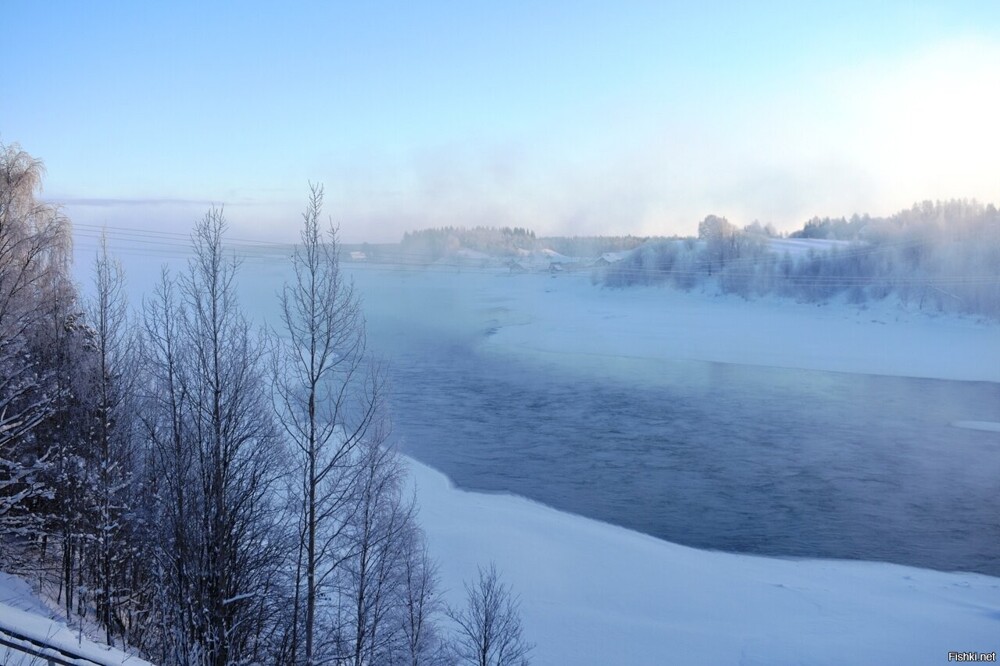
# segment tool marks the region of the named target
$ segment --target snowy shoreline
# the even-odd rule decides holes
[[[1000,644],[1000,578],[968,573],[949,573],[878,562],[773,558],[698,550],[545,506],[518,496],[477,493],[458,489],[445,475],[412,459],[409,464],[430,549],[440,559],[442,585],[448,603],[461,603],[462,581],[474,578],[477,565],[494,561],[521,596],[528,638],[536,642],[535,664],[790,664],[947,663],[950,650],[996,651]],[[429,272],[409,274],[400,282],[405,301],[446,325],[488,331],[481,343],[483,352],[563,365],[569,371],[657,380],[657,364],[689,360],[966,381],[1000,381],[1000,327],[966,318],[910,312],[894,303],[808,305],[775,298],[752,300],[651,287],[614,291],[593,286],[584,276],[506,275],[477,271],[462,272],[462,290],[450,291],[457,274]],[[434,301],[421,299],[423,292],[437,295]]]
[[[474,578],[477,566],[494,561],[521,598],[527,638],[537,644],[533,664],[801,664],[946,663],[949,650],[997,651],[1000,643],[1000,578],[968,573],[948,573],[876,562],[769,558],[694,549],[554,509],[517,496],[460,491],[443,474],[412,459],[407,459],[429,548],[439,558],[441,583],[448,604],[462,603],[462,581]]]
[[[588,356],[597,362],[618,359],[675,360],[713,362],[837,372],[964,381],[1000,382],[1000,324],[976,318],[935,314],[910,310],[891,300],[859,306],[840,302],[806,304],[775,297],[746,300],[736,296],[682,291],[664,287],[636,287],[614,290],[593,286],[581,276],[559,276],[538,289],[516,283],[529,275],[512,277],[510,325],[500,325],[486,344],[493,351],[586,366]]]

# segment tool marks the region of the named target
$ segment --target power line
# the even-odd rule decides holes
[[[847,287],[885,284],[889,286],[987,284],[1000,279],[1000,275],[988,274],[910,275],[856,275],[760,274],[761,255],[740,257],[721,262],[720,269],[713,272],[729,279],[757,279],[788,284],[797,287]],[[190,236],[182,233],[103,225],[79,224],[74,226],[77,251],[98,251],[100,239],[106,235],[113,245],[115,254],[144,258],[179,259],[193,256]],[[348,262],[353,269],[390,271],[454,272],[458,271],[494,273],[505,268],[502,264],[485,262],[481,265],[458,261],[425,263],[426,255],[398,249],[386,257],[386,261],[397,260],[397,264]],[[613,264],[607,269],[615,275],[634,278],[696,279],[705,277],[717,262],[695,255],[695,248],[684,248],[676,259],[682,259],[685,255],[694,259],[683,269],[663,269],[653,266],[620,266]],[[894,242],[874,244],[852,244],[849,250],[827,248],[811,256],[799,254],[792,261],[829,260],[846,261],[925,244],[921,239],[907,239]],[[292,244],[246,239],[226,239],[230,250],[237,253],[241,261],[269,263],[289,257],[294,249]],[[765,254],[773,271],[784,253],[777,248]],[[564,275],[590,274],[587,266],[580,269],[563,271]],[[508,258],[490,258],[489,262],[518,261],[519,257],[513,256]],[[636,248],[637,252],[649,252],[658,246],[648,246]],[[685,242],[672,240],[662,242],[678,244]],[[546,270],[539,265],[539,272]]]

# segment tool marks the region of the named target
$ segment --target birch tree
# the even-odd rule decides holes
[[[93,464],[97,467],[94,482],[94,516],[93,535],[96,548],[94,568],[97,594],[96,605],[99,623],[104,627],[106,643],[114,646],[114,633],[125,634],[126,626],[121,613],[129,596],[127,577],[132,566],[128,556],[134,545],[129,537],[131,488],[136,460],[134,445],[134,422],[137,367],[135,363],[136,343],[131,331],[124,291],[124,275],[121,264],[108,255],[106,239],[103,235],[94,266],[94,298],[88,310],[96,359],[93,391],[95,403]]]
[[[25,509],[30,500],[49,492],[41,476],[50,458],[50,449],[34,437],[36,428],[53,412],[57,394],[51,374],[41,360],[36,341],[54,296],[53,286],[68,288],[67,265],[69,253],[69,233],[66,219],[52,206],[39,202],[36,195],[41,189],[43,166],[17,145],[0,143],[0,480],[0,524],[10,529],[20,528],[30,518]]]
[[[194,256],[180,288],[186,309],[181,327],[190,355],[186,417],[190,423],[183,435],[189,435],[198,492],[194,515],[197,532],[194,590],[194,638],[204,651],[206,663],[216,666],[262,658],[263,641],[270,627],[259,611],[268,603],[264,593],[279,567],[279,545],[273,537],[273,491],[280,473],[281,457],[264,379],[266,347],[239,307],[234,286],[239,262],[225,257],[222,238],[227,226],[221,209],[212,209],[196,227],[193,237]]]
[[[414,502],[403,495],[403,470],[396,451],[385,443],[385,431],[380,428],[371,439],[363,443],[360,459],[355,511],[350,522],[349,538],[351,553],[341,574],[341,602],[346,610],[340,630],[342,643],[339,651],[351,666],[405,663],[406,656],[405,623],[400,621],[406,612],[405,564],[418,544],[419,533],[414,526]]]
[[[501,580],[494,563],[487,568],[479,567],[478,580],[473,584],[466,583],[467,604],[464,608],[449,609],[448,614],[458,627],[455,643],[455,653],[461,663],[477,666],[526,666],[529,662],[528,655],[533,647],[523,639],[519,605],[519,601]]]
[[[365,360],[366,342],[364,322],[353,286],[340,272],[336,228],[321,229],[323,188],[311,185],[309,203],[304,213],[301,240],[292,257],[294,280],[285,286],[280,296],[282,349],[276,364],[278,407],[283,428],[296,453],[299,484],[301,570],[302,612],[301,624],[304,637],[304,664],[317,663],[317,603],[344,558],[343,537],[354,508],[355,477],[359,471],[353,454],[377,421],[381,402],[381,384],[370,372]],[[300,623],[297,603],[296,628]]]
[[[144,435],[148,444],[149,473],[147,480],[150,494],[155,501],[150,514],[158,527],[150,574],[154,581],[159,641],[159,662],[189,664],[189,648],[193,645],[196,609],[194,592],[196,541],[194,509],[198,503],[194,472],[194,452],[189,434],[187,362],[190,356],[180,330],[184,314],[175,283],[165,268],[151,297],[143,305],[143,350],[144,387],[140,411]]]
[[[212,666],[269,660],[278,625],[271,593],[283,565],[283,544],[277,533],[276,485],[283,472],[281,442],[275,428],[266,379],[267,342],[252,326],[239,306],[235,291],[238,262],[227,255],[222,244],[226,225],[222,210],[213,209],[197,224],[192,238],[193,254],[186,273],[176,282],[164,273],[154,298],[147,302],[144,310],[147,387],[143,420],[155,472],[148,482],[156,497],[155,516],[159,517],[161,541],[154,572],[164,604],[159,620],[162,639],[160,650],[164,662]]]
[[[403,598],[401,622],[402,632],[405,639],[405,663],[411,666],[447,663],[446,644],[440,635],[435,619],[443,609],[438,590],[437,567],[421,540],[407,551],[403,566]]]

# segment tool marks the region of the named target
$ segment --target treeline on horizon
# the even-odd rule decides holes
[[[814,218],[788,239],[820,239],[837,242],[824,250],[810,249],[803,252],[775,251],[770,237],[751,227],[740,229],[723,218],[708,216],[699,226],[698,239],[649,241],[625,259],[607,268],[598,279],[604,286],[617,287],[645,284],[665,284],[686,290],[712,283],[722,291],[748,298],[772,294],[808,302],[824,302],[840,296],[855,304],[896,296],[905,305],[925,310],[1000,317],[1000,214],[995,206],[972,201],[955,200],[919,204],[888,217]]]
[[[430,261],[442,259],[464,248],[497,257],[516,257],[528,252],[549,249],[567,256],[595,256],[608,252],[614,252],[634,249],[649,239],[645,237],[628,236],[572,237],[537,237],[534,231],[519,227],[501,227],[479,226],[469,228],[448,226],[405,232],[401,242],[401,250],[409,256],[418,256]]]
[[[965,200],[925,201],[887,217],[855,215],[850,218],[811,218],[800,229],[785,235],[757,222],[740,228],[723,217],[709,215],[699,225],[697,237],[642,237],[638,236],[540,237],[528,229],[504,227],[442,227],[409,232],[403,236],[402,249],[410,256],[436,261],[464,247],[496,257],[513,257],[547,248],[571,257],[597,257],[605,253],[629,251],[624,259],[598,271],[594,281],[614,289],[635,285],[663,284],[686,290],[712,283],[725,293],[734,293],[747,298],[772,294],[808,302],[823,302],[840,296],[855,304],[896,296],[905,304],[926,310],[1000,317],[1000,213],[994,205]],[[774,248],[776,239],[831,240],[829,246],[794,252]]]

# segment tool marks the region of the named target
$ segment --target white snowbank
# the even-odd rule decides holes
[[[721,296],[656,287],[634,287],[622,290],[596,288],[583,276],[563,276],[549,280],[536,275],[515,275],[489,289],[495,306],[505,306],[520,325],[502,327],[488,341],[494,351],[525,356],[537,355],[578,369],[599,365],[603,371],[615,363],[692,360],[883,375],[1000,382],[1000,326],[965,317],[932,315],[909,311],[891,302],[875,303],[863,308],[841,303],[824,305],[804,304],[774,297],[748,301],[735,296]]]
[[[617,290],[592,285],[587,272],[550,275],[487,270],[353,270],[370,323],[393,321],[404,330],[422,328],[446,334],[491,330],[485,349],[495,353],[560,364],[577,371],[619,372],[631,380],[654,375],[658,364],[675,361],[702,361],[879,375],[1000,382],[1000,324],[975,318],[912,311],[889,299],[860,306],[840,302],[820,305],[773,297],[752,300],[697,291],[685,292],[665,287],[633,287]]]
[[[1000,649],[1000,579],[976,574],[943,573],[881,563],[775,559],[696,550],[654,539],[625,529],[557,511],[519,497],[470,493],[456,489],[443,475],[411,459],[409,465],[420,503],[420,518],[431,551],[440,559],[440,576],[449,604],[463,603],[463,580],[474,580],[477,565],[495,561],[504,578],[521,595],[526,638],[536,643],[535,666],[570,664],[762,664],[945,664],[949,650],[991,652]]]
[[[105,664],[126,664],[130,666],[150,666],[148,662],[115,649],[95,643],[66,626],[63,622],[51,618],[51,613],[35,596],[23,580],[0,572],[0,628],[10,629],[24,636]],[[45,666],[45,659],[32,658],[17,650],[0,646],[0,663],[21,666]]]
[[[768,245],[770,250],[779,254],[787,253],[791,256],[796,257],[808,254],[810,251],[818,253],[826,252],[832,249],[847,249],[853,244],[849,241],[824,239],[778,238],[768,239]]]

